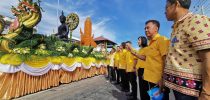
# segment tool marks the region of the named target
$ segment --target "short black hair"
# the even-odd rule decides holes
[[[146,25],[151,22],[157,26],[159,31],[160,25],[159,21],[155,20],[149,20],[147,21],[146,21],[145,25]]]
[[[124,42],[122,42],[121,45],[124,50],[126,47],[126,43]]]
[[[147,39],[146,37],[142,36],[141,35],[138,39],[138,40],[141,39],[141,45],[143,48],[148,46]]]
[[[178,1],[183,8],[188,9],[189,9],[191,4],[191,0],[167,0],[167,2],[172,3],[170,4],[175,4],[176,2],[177,1]]]
[[[130,41],[125,42],[128,43],[132,44],[132,42]]]

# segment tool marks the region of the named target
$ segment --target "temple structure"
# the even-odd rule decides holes
[[[92,23],[90,17],[88,17],[85,22],[84,29],[84,34],[81,28],[80,29],[81,40],[80,44],[84,46],[91,46],[96,47],[97,45],[93,38],[94,38],[92,34]]]

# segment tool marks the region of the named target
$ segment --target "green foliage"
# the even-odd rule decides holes
[[[52,51],[56,49],[55,42],[58,41],[62,41],[60,39],[52,35],[53,36],[47,36],[49,37],[45,36],[43,41],[46,45],[47,50],[48,50]]]
[[[27,61],[32,60],[32,56],[31,58],[32,55],[30,54],[26,54],[22,55],[24,54],[19,54],[20,59],[23,61]]]
[[[103,55],[99,52],[93,52],[93,47],[89,46],[81,46],[77,44],[73,44],[68,42],[65,42],[53,35],[49,36],[45,36],[40,34],[32,34],[34,30],[30,29],[24,28],[20,35],[16,36],[18,37],[12,38],[15,40],[9,40],[15,42],[12,44],[10,44],[10,48],[11,46],[13,50],[13,53],[21,55],[20,56],[20,57],[23,61],[27,60],[31,60],[30,59],[32,55],[42,56],[40,57],[57,56],[76,57],[84,57],[82,58],[89,57],[93,57],[97,59],[104,59]],[[26,47],[30,49],[29,52],[25,53],[23,53]],[[3,40],[3,38],[0,38],[0,40]],[[1,53],[0,51],[0,55],[1,57]],[[3,52],[2,55],[4,54]],[[18,51],[19,50],[21,51]]]
[[[6,52],[0,51],[0,57],[1,57],[6,54]]]
[[[104,56],[101,52],[95,52],[94,50],[91,54],[91,58],[92,57],[99,60],[105,60],[106,58]]]
[[[68,42],[65,42],[53,35],[51,36],[45,36],[41,34],[33,34],[38,32],[33,28],[28,28],[23,25],[22,27],[21,25],[22,30],[17,36],[12,38],[13,39],[9,39],[2,37],[0,37],[0,44],[2,40],[6,40],[10,42],[9,45],[11,52],[9,53],[17,54],[23,61],[28,60],[30,60],[33,55],[42,56],[40,57],[54,56],[58,56],[77,57],[93,57],[97,59],[102,59],[104,58],[101,53],[93,53],[93,47],[87,46],[81,46],[77,44],[72,44]],[[7,53],[0,51],[0,56],[2,56]],[[39,0],[36,2],[38,3],[41,1]]]
[[[79,49],[80,48],[78,44],[76,44],[66,43],[66,52],[72,53],[75,48]]]
[[[39,49],[35,49],[37,50],[33,50],[32,53],[33,55],[37,55],[42,57],[46,57],[50,56],[52,52],[51,52],[47,50]]]
[[[15,46],[15,48],[22,48],[27,47],[32,48],[36,46],[37,44],[38,46],[38,41],[34,39],[35,40],[26,40],[22,42]]]
[[[30,39],[33,35],[33,28],[29,28],[23,27],[22,32],[17,36],[13,38],[16,42],[17,43],[19,43],[25,40],[26,40]]]
[[[41,34],[32,34],[34,35],[30,38],[33,40],[35,40],[42,41],[45,37],[45,36]]]
[[[56,47],[62,47],[66,46],[66,43],[63,41],[56,41],[55,44]]]

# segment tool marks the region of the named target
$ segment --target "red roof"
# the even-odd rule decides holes
[[[98,42],[101,41],[106,41],[110,42],[114,44],[116,44],[116,43],[102,36],[100,36],[96,38],[93,40],[97,42],[98,40]]]

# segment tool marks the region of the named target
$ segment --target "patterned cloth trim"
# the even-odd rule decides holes
[[[181,77],[186,79],[190,79],[201,80],[201,75],[199,74],[195,74],[182,72],[175,70],[173,70],[166,68],[164,69],[164,73],[169,74],[173,74],[173,75]]]
[[[200,50],[209,48],[210,47],[209,43],[210,45],[210,38],[206,39],[198,41],[192,43],[193,47],[198,48]]]
[[[175,84],[167,81],[165,79],[164,84],[165,86],[171,89],[179,92],[184,94],[192,96],[199,97],[200,93],[200,91],[196,90],[183,87]]]
[[[166,86],[172,89],[185,94],[193,96],[199,96],[199,93],[201,89],[201,81],[192,80],[178,77],[171,75],[168,74],[164,74],[164,82]]]

